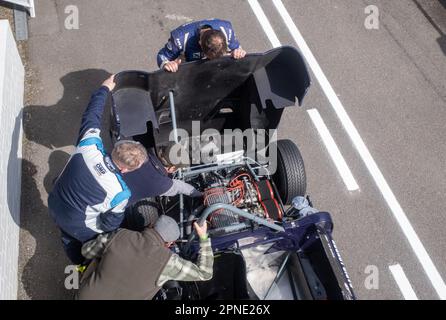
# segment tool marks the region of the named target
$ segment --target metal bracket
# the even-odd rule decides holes
[[[29,10],[29,13],[32,18],[36,17],[35,10],[34,0],[4,0],[4,2],[7,2],[24,7]]]
[[[28,32],[27,15],[26,11],[21,8],[14,8],[14,20],[15,30],[16,40],[19,41],[27,40],[28,38]]]

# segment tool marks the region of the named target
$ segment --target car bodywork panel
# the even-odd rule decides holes
[[[177,124],[178,128],[186,129],[191,135],[191,121],[200,121],[201,129],[214,128],[218,130],[235,128],[276,129],[284,108],[296,105],[296,99],[300,106],[311,83],[305,62],[299,52],[294,47],[280,47],[261,54],[249,54],[244,59],[238,60],[228,57],[207,61],[198,61],[182,64],[177,73],[169,73],[161,70],[150,73],[139,71],[127,71],[117,74],[115,78],[117,85],[113,92],[113,113],[115,126],[113,130],[116,138],[125,138],[146,134],[151,128],[158,144],[166,143],[172,128],[170,111],[167,103],[169,92],[173,91],[175,100]],[[229,109],[229,116],[220,112],[224,108]]]

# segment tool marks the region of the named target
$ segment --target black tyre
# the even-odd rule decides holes
[[[299,196],[305,196],[306,192],[306,176],[303,158],[297,146],[290,140],[277,140],[277,170],[273,176],[273,180],[276,185],[284,205],[290,205],[294,197]]]
[[[158,204],[155,199],[151,198],[147,198],[138,202],[129,208],[126,212],[125,224],[125,228],[136,231],[142,231],[146,227],[153,227],[159,216],[159,208]]]

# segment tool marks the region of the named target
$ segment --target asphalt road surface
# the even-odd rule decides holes
[[[156,52],[166,41],[170,30],[187,21],[215,17],[231,20],[243,47],[249,52],[263,52],[279,45],[291,45],[300,49],[307,60],[313,82],[302,108],[288,108],[279,129],[279,137],[292,139],[298,144],[305,159],[309,192],[316,208],[331,212],[335,225],[334,236],[359,299],[446,299],[445,209],[446,205],[446,135],[444,125],[446,118],[446,2],[429,0],[362,1],[330,0],[173,1],[115,0],[43,0],[36,2],[37,18],[30,20],[29,63],[36,93],[25,108],[25,138],[19,299],[64,299],[72,296],[64,287],[64,270],[68,262],[62,251],[57,230],[47,214],[47,196],[52,181],[61,169],[73,148],[82,113],[90,95],[108,74],[130,69],[156,70]],[[66,29],[66,20],[73,11],[73,3],[79,11],[79,29]]]

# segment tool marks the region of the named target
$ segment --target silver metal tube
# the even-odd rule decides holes
[[[245,223],[241,223],[224,227],[219,228],[210,230],[209,232],[212,236],[212,234],[217,234],[221,232],[228,233],[239,231],[247,228],[249,225],[246,221]]]
[[[180,229],[180,238],[183,238],[184,231],[184,227],[183,223],[184,219],[184,198],[183,194],[180,194],[180,200],[179,198],[180,206],[180,223],[182,227]]]
[[[239,164],[238,164],[218,165],[214,164],[207,167],[199,168],[201,169],[195,169],[196,167],[192,167],[194,168],[194,170],[190,170],[184,171],[184,172],[183,176],[186,177],[198,175],[204,172],[208,172],[212,171],[219,170],[232,167],[239,166]]]
[[[178,142],[177,124],[176,119],[175,104],[174,100],[173,91],[169,91],[169,96],[170,110],[171,114],[172,124],[174,135],[174,140],[177,144],[179,141]]]
[[[245,161],[241,161],[243,162],[234,163],[220,164],[214,163],[198,165],[190,168],[184,169],[183,170],[183,176],[185,177],[194,176],[200,174],[204,172],[208,172],[228,168],[234,167],[238,167],[241,165],[246,165],[251,173],[258,182],[259,178],[259,177],[253,170],[258,168],[253,168],[250,164]]]
[[[174,139],[175,143],[179,143],[178,136],[177,127],[176,114],[174,98],[173,91],[169,91],[169,96],[170,110],[172,122],[172,126],[174,135]],[[183,226],[184,218],[184,199],[183,194],[180,194],[179,198],[180,214],[180,225],[182,226],[180,229],[180,238],[182,238],[184,233],[184,224]],[[182,178],[181,169],[178,175],[179,175],[180,180]]]
[[[204,210],[202,215],[200,218],[200,224],[202,224],[212,212],[217,211],[215,210],[223,209],[231,211],[243,217],[270,228],[277,231],[285,231],[284,228],[268,221],[268,220],[256,216],[252,214],[230,205],[222,203],[218,203],[212,205],[208,207]]]
[[[182,193],[179,196],[179,216],[181,228],[180,229],[180,237],[182,240],[184,233],[184,197]],[[179,179],[181,179],[183,178],[181,168],[179,171]]]
[[[187,236],[189,236],[192,232],[192,227],[193,229],[192,222],[195,218],[195,215],[193,213],[189,215],[186,225],[185,230]]]

